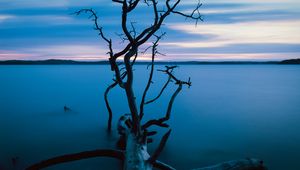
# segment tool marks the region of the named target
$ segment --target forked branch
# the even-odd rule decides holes
[[[109,103],[108,96],[108,95],[110,91],[111,90],[118,85],[118,81],[114,80],[114,82],[110,85],[109,85],[105,91],[104,96],[104,98],[107,110],[109,115],[108,122],[108,131],[111,131],[112,121],[113,113]],[[135,64],[137,56],[137,54],[136,54],[132,62],[131,63],[132,67]],[[127,76],[127,72],[123,72],[125,73],[121,74],[121,78],[122,80]]]
[[[168,104],[167,110],[164,117],[159,119],[153,119],[146,122],[142,127],[142,129],[146,129],[153,125],[159,126],[162,127],[168,127],[168,123],[167,125],[165,122],[170,119],[170,117],[174,101],[177,96],[182,89],[183,84],[184,85],[186,85],[189,87],[191,86],[191,82],[189,77],[188,81],[182,81],[175,77],[172,72],[174,71],[172,70],[178,66],[171,66],[173,67],[165,66],[167,68],[164,70],[158,70],[167,74],[169,77],[170,78],[175,81],[175,84],[179,86],[177,88],[176,90],[171,97],[171,98]]]
[[[199,21],[203,21],[203,20],[202,16],[200,12],[200,8],[202,5],[203,4],[199,1],[197,5],[193,11],[192,10],[191,14],[186,14],[182,12],[173,10],[172,13],[180,15],[185,17],[188,18],[192,19],[196,21],[196,25],[197,25]]]
[[[162,35],[158,36],[156,36],[156,40],[153,44],[152,47],[152,51],[151,51],[152,53],[151,62],[150,66],[151,64],[151,69],[149,75],[148,81],[146,85],[145,89],[143,93],[142,99],[140,105],[140,112],[139,117],[140,115],[140,119],[142,119],[144,114],[144,109],[146,96],[152,82],[154,70],[154,62],[156,54],[160,53],[157,50],[158,43],[160,40],[165,34],[164,32]]]
[[[108,54],[110,54],[110,56],[114,56],[113,55],[112,40],[108,38],[104,35],[103,28],[104,27],[100,26],[98,19],[97,13],[92,9],[82,9],[78,11],[73,14],[79,15],[83,13],[88,13],[92,14],[88,17],[94,21],[94,24],[95,28],[93,28],[99,32],[99,34],[104,41],[108,44],[109,50]]]

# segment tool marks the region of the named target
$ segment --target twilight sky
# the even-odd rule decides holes
[[[200,9],[204,19],[196,28],[194,21],[178,16],[173,16],[166,20],[162,30],[168,32],[160,44],[159,51],[168,55],[156,57],[161,60],[268,60],[277,60],[300,57],[300,0],[202,0],[203,5]],[[0,0],[0,60],[18,59],[25,60],[60,59],[85,60],[106,60],[107,45],[97,36],[97,32],[93,28],[93,24],[86,15],[79,16],[69,15],[73,12],[82,8],[94,8],[100,17],[100,22],[104,28],[104,32],[113,39],[114,49],[121,49],[124,45],[116,34],[121,32],[120,25],[120,10],[121,6],[113,3],[109,0],[53,0],[49,1],[33,0]],[[142,5],[129,18],[139,30],[151,23],[152,15],[151,10]],[[198,2],[197,0],[182,0],[179,11],[189,13]],[[146,54],[139,58],[143,60],[150,56]]]

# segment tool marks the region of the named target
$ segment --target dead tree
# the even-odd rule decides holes
[[[124,150],[100,150],[90,151],[68,155],[65,155],[43,161],[28,168],[29,169],[39,169],[56,164],[71,161],[93,157],[102,157],[100,156],[114,157],[123,160],[123,169],[130,170],[149,170],[155,167],[161,169],[175,169],[170,166],[163,163],[157,160],[165,145],[171,132],[167,123],[171,116],[172,109],[175,99],[184,86],[191,86],[190,78],[184,81],[175,76],[173,72],[176,66],[165,66],[165,69],[157,70],[167,75],[167,80],[160,92],[154,99],[147,99],[147,94],[152,84],[153,74],[155,70],[155,58],[159,53],[157,49],[159,42],[165,33],[157,34],[167,17],[171,15],[179,15],[193,20],[197,23],[202,20],[199,10],[202,4],[199,2],[190,14],[186,14],[177,10],[182,0],[112,0],[121,6],[121,16],[122,34],[120,34],[122,40],[125,44],[123,49],[119,51],[114,50],[112,39],[108,38],[104,32],[103,28],[100,23],[97,13],[92,9],[82,9],[74,13],[78,15],[85,13],[89,14],[100,37],[107,43],[108,47],[109,62],[115,78],[112,83],[105,91],[104,98],[109,115],[108,124],[108,130],[111,131],[113,112],[108,97],[109,91],[118,86],[125,91],[130,112],[122,116],[119,120],[118,129],[119,133],[125,142],[125,146]],[[150,72],[139,106],[137,103],[133,87],[134,73],[133,68],[140,53],[141,46],[152,40],[152,44],[144,51],[151,50]],[[144,107],[160,98],[160,97],[170,82],[174,82],[177,86],[168,103],[166,111],[163,117],[142,122],[143,117],[145,113]],[[153,20],[151,25],[145,28],[138,34],[133,24],[129,22],[129,14],[139,7],[145,7],[153,9]],[[164,128],[168,128],[167,132],[163,136],[156,150],[150,155],[147,149],[147,144],[152,140],[148,137],[157,134],[148,130],[153,126],[158,126]],[[122,61],[122,65],[117,61]]]

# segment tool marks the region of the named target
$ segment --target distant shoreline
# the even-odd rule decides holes
[[[230,65],[234,65],[265,64],[300,64],[300,59],[289,59],[291,60],[273,61],[179,61],[175,62],[171,61],[156,61],[155,64],[160,65],[222,65],[226,64]],[[47,60],[10,60],[0,61],[0,65],[107,65],[110,63],[107,61],[82,61],[66,60],[62,60],[51,59]],[[143,65],[150,64],[150,62],[148,61],[142,61],[140,62],[136,62],[137,65]]]

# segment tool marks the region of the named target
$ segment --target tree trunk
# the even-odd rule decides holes
[[[127,140],[126,141],[125,159],[124,162],[124,170],[150,170],[152,169],[152,165],[147,161],[150,157],[150,156],[147,151],[147,147],[146,145],[141,143],[135,136],[135,135],[130,132],[126,135]]]
[[[160,164],[157,160],[152,163],[151,164],[149,160],[150,156],[147,150],[147,142],[136,135],[132,131],[130,123],[131,122],[131,118],[130,114],[126,114],[120,118],[118,125],[118,130],[121,138],[125,138],[125,150],[123,170],[152,170],[153,166],[160,169],[167,170],[176,170],[172,167],[164,164]],[[222,163],[212,166],[202,168],[194,169],[192,170],[267,170],[264,166],[262,161],[255,159],[242,159],[240,160],[235,160]]]
[[[125,152],[124,165],[123,169],[126,170],[150,170],[152,169],[152,165],[147,161],[150,157],[149,153],[147,151],[147,147],[146,143],[141,139],[143,138],[140,137],[132,131],[131,126],[131,115],[129,114],[125,114],[119,119],[118,126],[118,131],[121,136],[121,138],[126,139],[124,140]]]

